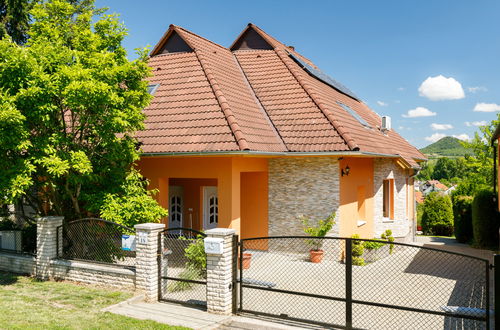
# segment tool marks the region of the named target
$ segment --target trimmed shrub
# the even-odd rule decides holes
[[[364,241],[356,240],[360,238],[360,236],[356,234],[351,236],[354,240],[352,240],[352,264],[355,265],[361,266],[365,265],[364,257],[363,259],[362,256],[364,252]]]
[[[461,243],[466,243],[472,240],[473,236],[472,217],[472,208],[473,196],[454,196],[453,199],[454,230],[454,233],[457,241]]]
[[[453,213],[451,200],[449,196],[436,192],[431,192],[426,198],[423,206],[422,221],[421,219],[423,233],[426,235],[430,235],[451,236],[453,233]]]
[[[474,243],[479,246],[484,247],[490,247],[497,246],[498,244],[499,216],[497,210],[495,194],[489,190],[480,190],[474,197],[472,208],[472,219]]]

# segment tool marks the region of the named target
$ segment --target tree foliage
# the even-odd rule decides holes
[[[33,0],[0,0],[0,40],[9,36],[16,44],[24,44],[28,37],[27,31],[28,31],[30,17],[29,12],[32,6]]]
[[[474,244],[481,247],[498,247],[500,220],[499,214],[497,208],[496,195],[490,190],[480,190],[474,197],[472,204],[472,221]]]
[[[437,235],[450,236],[453,232],[453,213],[451,200],[449,196],[436,192],[432,192],[425,198],[421,223],[423,232],[427,235]]]
[[[116,220],[120,217],[125,225],[134,218],[139,221],[156,219],[166,213],[153,200],[132,165],[139,157],[138,144],[133,134],[144,127],[142,110],[150,100],[145,79],[149,74],[145,50],[140,50],[138,59],[130,62],[121,43],[127,32],[116,15],[107,15],[103,9],[96,9],[91,0],[77,1],[50,0],[37,3],[31,11],[32,21],[26,46],[18,45],[8,38],[0,39],[0,157],[4,160],[0,164],[0,196],[4,196],[4,202],[14,202],[22,196],[42,214],[58,213],[69,219],[102,213]],[[113,217],[112,210],[116,210],[117,203],[126,201],[129,196],[128,204],[122,212]],[[142,210],[131,212],[134,207]]]

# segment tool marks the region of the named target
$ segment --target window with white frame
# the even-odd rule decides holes
[[[388,179],[383,181],[383,217],[389,219],[394,219],[394,180],[392,179]]]

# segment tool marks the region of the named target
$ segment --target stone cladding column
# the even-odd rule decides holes
[[[35,273],[37,278],[41,280],[47,280],[50,276],[50,261],[57,258],[57,228],[63,224],[64,217],[56,216],[51,216],[47,217],[42,217],[37,219],[37,244],[36,269]]]
[[[232,285],[233,267],[233,240],[236,238],[234,229],[216,228],[205,231],[207,237],[218,238],[223,239],[223,251],[222,255],[217,255],[207,254],[207,311],[211,313],[229,315],[232,313],[233,295]]]
[[[136,289],[143,292],[145,296],[145,300],[149,302],[154,302],[158,300],[159,267],[158,262],[158,257],[161,231],[165,228],[165,224],[151,223],[143,223],[134,226],[136,230]]]

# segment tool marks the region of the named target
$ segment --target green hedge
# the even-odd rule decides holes
[[[480,190],[474,197],[472,208],[472,213],[473,235],[475,244],[482,247],[489,247],[498,246],[499,215],[498,214],[495,194],[489,190]]]
[[[453,213],[451,200],[449,196],[436,192],[431,192],[425,199],[423,206],[423,211],[421,220],[423,233],[426,235],[432,235],[451,236],[453,233]]]
[[[472,208],[473,196],[454,196],[453,199],[454,230],[454,232],[457,242],[466,243],[472,240],[473,236],[472,217]]]

